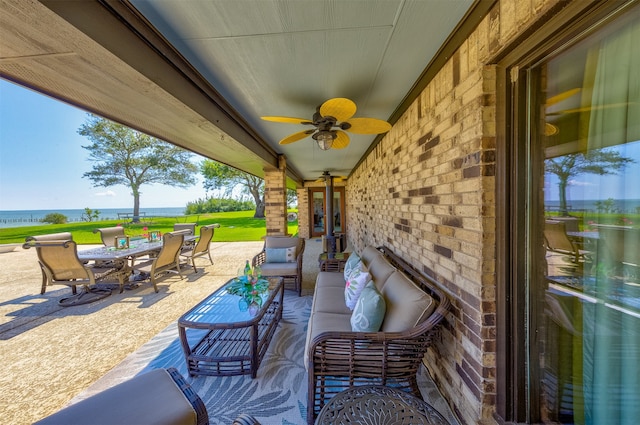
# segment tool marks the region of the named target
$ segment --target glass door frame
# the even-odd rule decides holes
[[[538,198],[540,182],[535,181],[535,172],[530,166],[541,153],[531,143],[537,135],[531,134],[529,117],[536,102],[528,88],[536,76],[527,71],[534,63],[594,28],[610,18],[612,13],[625,7],[616,2],[604,2],[585,9],[580,2],[572,2],[566,7],[563,19],[551,19],[539,27],[528,39],[512,49],[505,49],[505,54],[496,60],[497,91],[496,112],[497,125],[496,144],[496,199],[498,207],[496,211],[496,258],[500,259],[496,264],[496,316],[496,410],[494,416],[500,423],[540,423],[539,407],[540,379],[538,368],[531,368],[532,361],[537,361],[537,304],[531,302],[539,282],[531,281],[537,277],[531,255],[541,244],[532,230],[538,223],[531,222],[539,219],[529,214],[540,209],[544,201]]]
[[[322,216],[326,218],[326,187],[313,187],[309,189],[309,222],[310,228],[309,230],[311,237],[318,237],[326,235],[326,225],[323,224],[322,231],[317,231],[315,226],[316,222],[316,211],[314,194],[322,193]],[[339,213],[340,231],[336,232],[334,224],[334,233],[346,233],[345,193],[345,188],[341,186],[339,187],[333,186],[334,198],[336,194],[339,194]]]

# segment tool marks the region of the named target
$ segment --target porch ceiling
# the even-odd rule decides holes
[[[356,117],[372,117],[394,122],[416,92],[428,66],[442,53],[454,30],[472,27],[488,9],[492,1],[456,0],[226,0],[215,1],[147,0],[40,0],[0,0],[0,73],[2,77],[138,129],[203,155],[262,177],[264,167],[276,166],[278,154],[286,155],[291,183],[317,179],[325,169],[346,176],[375,142],[377,136],[351,135],[351,144],[344,150],[321,151],[310,137],[289,145],[278,145],[280,139],[309,127],[261,121],[260,116],[275,115],[310,118],[318,105],[332,97],[348,97],[358,105]]]

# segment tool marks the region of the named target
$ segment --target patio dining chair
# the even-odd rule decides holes
[[[197,224],[198,223],[178,223],[174,224],[173,229],[175,231],[186,230],[190,230],[190,234],[193,235],[195,234],[195,228]]]
[[[197,223],[176,223],[173,227],[173,232],[180,231],[184,231],[186,235],[192,236],[196,234],[196,227]],[[195,240],[184,241],[183,247],[183,251],[188,250],[193,248],[195,244]]]
[[[115,227],[101,228],[94,229],[92,233],[100,233],[101,240],[104,246],[109,247],[115,247],[115,238],[118,237],[125,236],[124,228],[120,226]]]
[[[213,265],[213,260],[210,251],[210,244],[213,237],[215,228],[219,227],[219,224],[211,224],[213,225],[202,226],[200,229],[200,235],[198,240],[194,247],[183,252],[179,255],[188,261],[190,260],[194,270],[197,274],[197,270],[195,262],[195,258],[207,255],[209,258],[212,265]]]
[[[585,260],[586,256],[589,252],[585,250],[581,250],[569,237],[566,231],[565,223],[561,221],[549,220],[545,220],[544,237],[546,246],[549,251],[565,254],[569,256],[571,262],[575,265],[579,265]]]
[[[180,261],[179,257],[184,240],[184,231],[178,231],[163,234],[163,242],[162,247],[156,257],[133,265],[134,271],[148,273],[156,293],[158,292],[157,283],[157,278],[159,274],[167,272],[178,273],[181,278],[183,277],[180,268]]]
[[[35,247],[37,242],[50,241],[59,241],[57,242],[72,241],[72,234],[69,232],[60,232],[62,233],[57,233],[33,236],[28,236],[25,240],[25,245],[23,245],[23,248],[27,249],[31,247]],[[41,260],[39,261],[41,269],[43,281],[41,290],[41,294],[44,294],[46,291],[46,287],[49,281]],[[76,285],[69,285],[72,289],[72,293],[76,294]],[[37,248],[38,255],[40,259],[40,253]]]
[[[118,282],[122,291],[125,278],[128,277],[127,270],[114,267],[93,267],[82,263],[78,257],[76,243],[72,240],[59,240],[43,238],[28,237],[23,247],[26,249],[35,248],[37,253],[42,273],[42,279],[41,294],[45,294],[47,286],[58,284],[66,285],[71,287],[73,296],[77,294],[77,285],[82,286],[85,293],[89,293],[93,285],[100,281],[110,280],[115,278]],[[60,303],[65,301],[61,298]]]

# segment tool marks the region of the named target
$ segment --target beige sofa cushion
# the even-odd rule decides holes
[[[381,253],[377,254],[379,255],[373,257],[370,262],[367,266],[370,275],[375,284],[376,288],[381,292],[389,276],[396,271],[396,268],[391,265]]]
[[[310,320],[309,321],[304,355],[305,367],[308,371],[310,345],[314,338],[321,333],[329,331],[346,332],[351,332],[352,330],[350,320],[352,313],[347,309],[348,313],[344,314],[322,312],[318,311],[313,312]],[[342,303],[344,306],[344,302],[342,298]]]
[[[379,251],[374,247],[370,245],[366,247],[365,247],[360,256],[365,265],[368,265],[374,257],[381,254],[381,252]]]
[[[342,273],[332,272],[324,272],[322,271],[318,273],[316,280],[316,287],[338,287],[344,289],[345,285],[345,281]]]
[[[189,401],[166,370],[162,369],[156,369],[133,378],[63,409],[52,415],[37,422],[37,425],[60,425],[113,424],[164,425],[193,425],[197,423],[197,415]]]
[[[432,297],[423,291],[414,283],[401,272],[395,271],[386,281],[381,292],[385,299],[386,305],[386,312],[381,331],[386,332],[402,332],[411,329],[427,318],[434,310],[436,306]]]
[[[351,314],[351,310],[346,306],[344,296],[344,287],[329,287],[325,286],[323,287],[317,287],[314,293],[313,305],[312,308],[313,314],[319,312],[345,314]]]

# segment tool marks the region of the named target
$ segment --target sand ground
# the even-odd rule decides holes
[[[58,410],[171,323],[192,306],[236,275],[237,269],[261,250],[263,242],[213,242],[211,248],[214,264],[210,264],[207,258],[197,259],[198,273],[186,267],[185,278],[169,274],[158,283],[159,292],[155,293],[151,284],[145,281],[140,287],[119,294],[116,289],[110,297],[87,305],[64,307],[58,306],[58,300],[69,295],[72,291],[66,286],[51,286],[44,295],[40,295],[41,275],[35,250],[19,248],[11,252],[0,254],[0,356],[3,369],[0,375],[0,416],[4,424],[30,424]],[[311,293],[318,269],[317,257],[321,247],[319,240],[307,240],[304,259],[303,293]],[[79,246],[81,250],[91,246]]]

